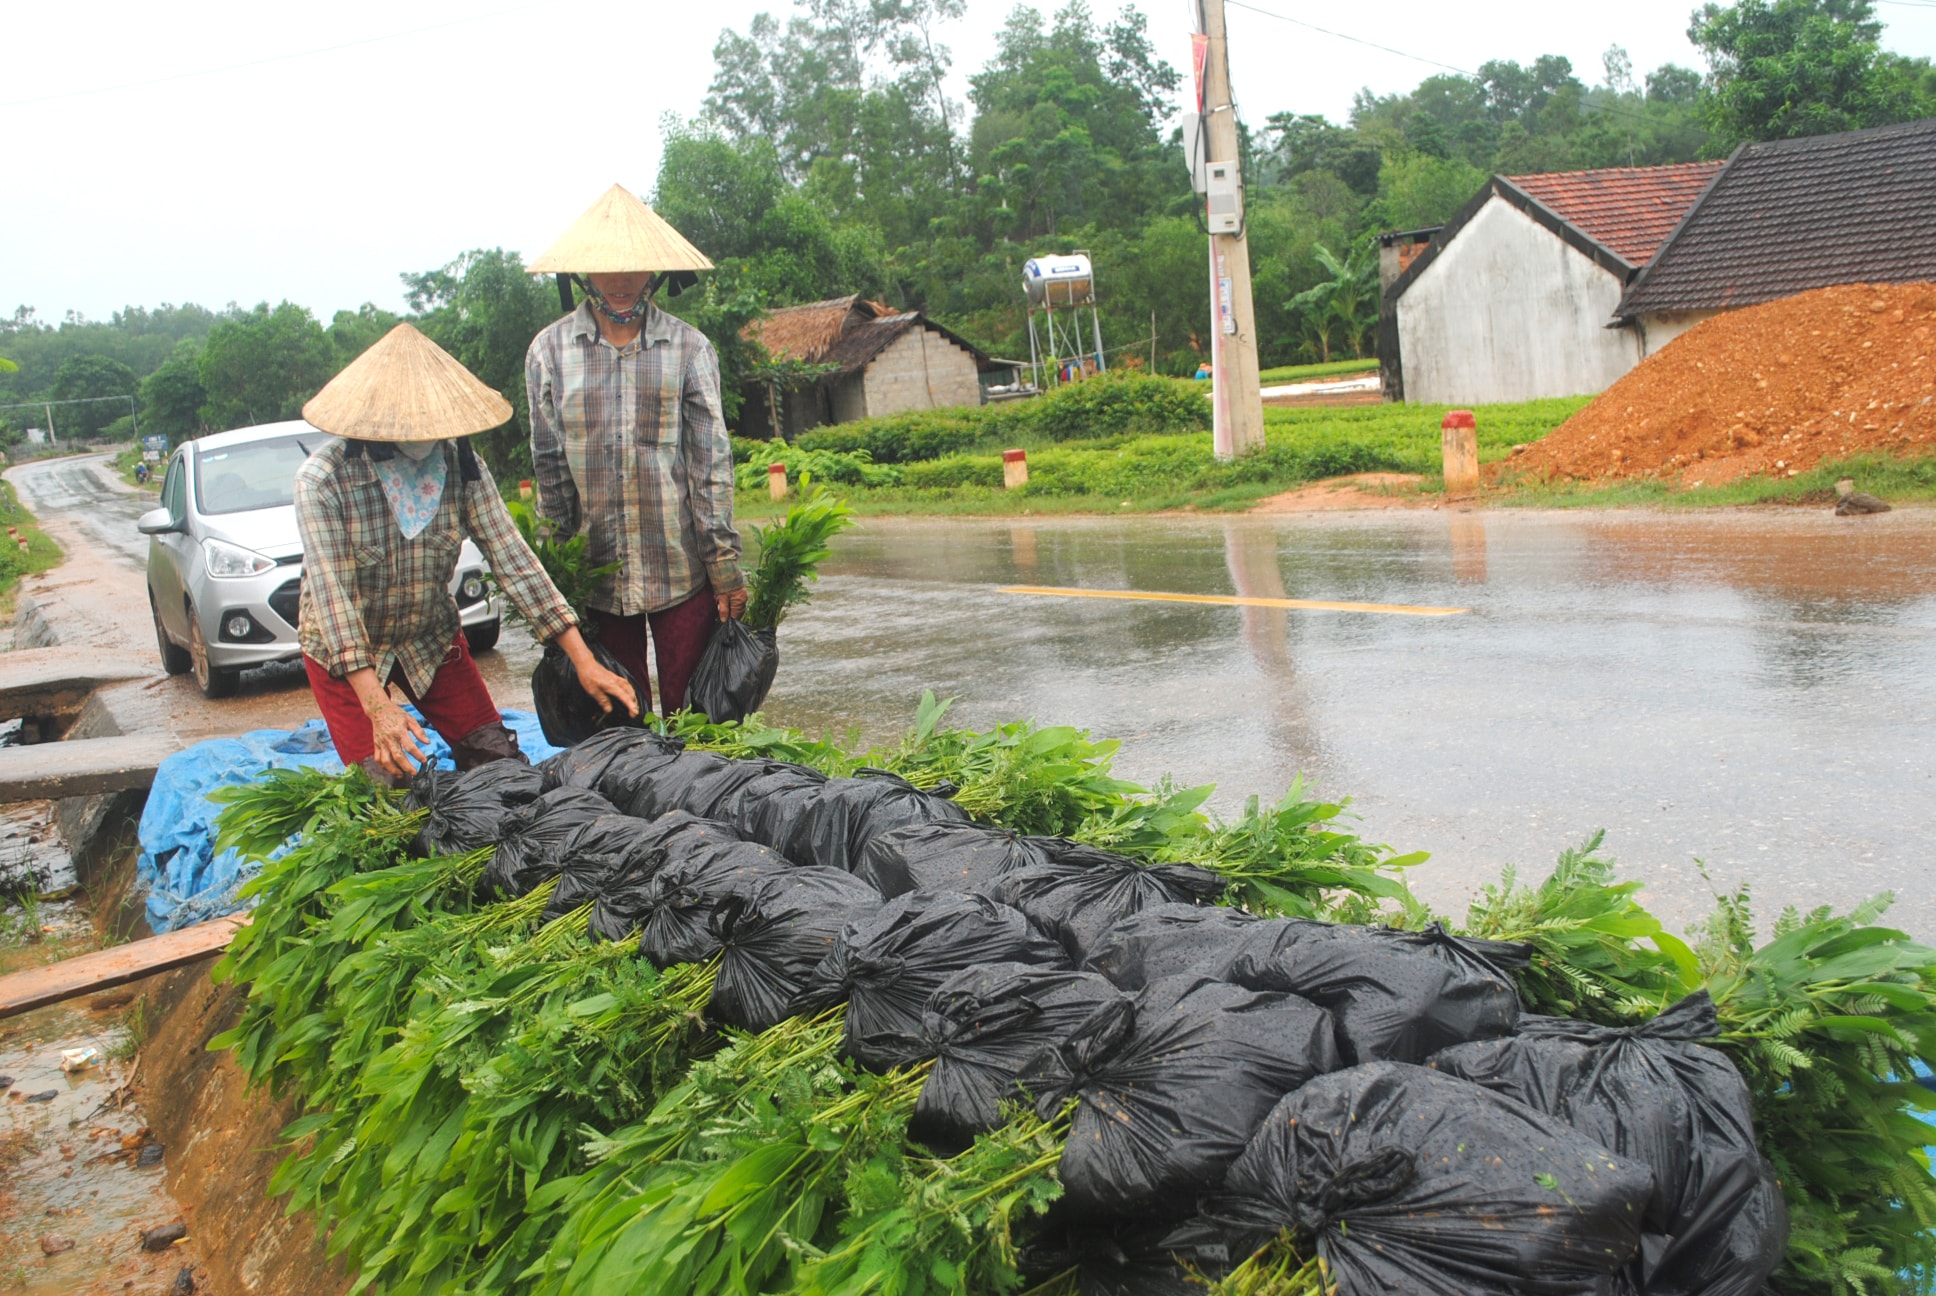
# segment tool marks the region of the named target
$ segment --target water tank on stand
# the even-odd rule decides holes
[[[1028,259],[1023,268],[1024,289],[1028,304],[1032,376],[1038,389],[1102,372],[1106,367],[1091,259],[1081,252]],[[1090,310],[1086,339],[1080,309]],[[1058,319],[1057,311],[1069,312]]]
[[[1026,262],[1023,268],[1025,293],[1032,306],[1065,307],[1094,306],[1094,282],[1092,265],[1088,256],[1079,253],[1065,256],[1034,258]]]

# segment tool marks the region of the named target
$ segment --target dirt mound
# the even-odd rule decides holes
[[[1563,425],[1510,461],[1515,471],[1583,479],[1669,477],[1712,485],[1756,474],[1787,475],[1860,452],[1931,453],[1936,446],[1936,283],[1903,285],[1854,285],[1822,289],[1704,320],[1645,361]]]

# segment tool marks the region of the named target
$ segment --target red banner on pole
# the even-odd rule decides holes
[[[1207,64],[1209,49],[1209,36],[1203,33],[1193,33],[1191,37],[1191,56],[1197,111],[1201,114],[1205,109],[1205,93]]]

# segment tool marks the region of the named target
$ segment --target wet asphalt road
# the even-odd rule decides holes
[[[977,727],[1025,715],[1123,740],[1117,769],[1135,780],[1219,784],[1214,806],[1235,811],[1247,795],[1278,796],[1301,771],[1324,797],[1352,797],[1363,836],[1434,855],[1412,882],[1437,907],[1456,912],[1507,863],[1537,878],[1560,850],[1602,827],[1622,872],[1646,882],[1645,901],[1677,927],[1707,911],[1711,886],[1752,885],[1765,921],[1782,905],[1850,904],[1891,888],[1897,925],[1936,939],[1936,890],[1928,880],[1926,831],[1936,818],[1936,511],[1907,509],[1865,520],[1791,511],[1676,516],[1647,513],[1343,513],[1219,519],[874,520],[841,541],[813,600],[782,627],[783,664],[767,711],[772,720],[886,743],[904,731],[924,687],[957,699],[955,721]],[[13,469],[24,503],[113,554],[92,582],[140,618],[131,637],[148,638],[141,582],[146,549],[132,522],[147,504],[83,459]],[[316,713],[296,667],[249,672],[241,698],[208,704],[180,677],[156,695],[187,737],[293,724]],[[1003,594],[1014,584],[1470,608],[1439,618]],[[510,621],[498,649],[479,663],[501,705],[525,705],[537,647]]]
[[[1235,811],[1246,795],[1278,796],[1301,770],[1325,797],[1352,796],[1363,836],[1435,857],[1413,873],[1414,885],[1439,908],[1456,912],[1508,862],[1537,879],[1562,849],[1602,827],[1623,874],[1646,881],[1645,901],[1676,926],[1707,912],[1714,886],[1751,885],[1765,921],[1784,905],[1849,904],[1889,888],[1899,894],[1893,922],[1936,938],[1928,837],[1936,805],[1936,512],[1904,510],[1872,520],[1788,511],[1686,517],[1644,513],[1357,513],[1213,520],[875,521],[844,541],[814,600],[781,629],[783,663],[768,714],[791,723],[888,739],[905,727],[923,687],[957,698],[956,719],[975,727],[1022,715],[1123,739],[1118,771],[1135,779],[1219,784],[1215,805]],[[1442,618],[1034,597],[1000,592],[1022,584],[1466,607],[1469,613]]]

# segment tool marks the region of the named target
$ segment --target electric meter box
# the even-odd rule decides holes
[[[1207,225],[1210,233],[1232,235],[1239,233],[1243,224],[1241,180],[1237,161],[1212,161],[1206,164]]]

